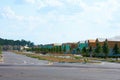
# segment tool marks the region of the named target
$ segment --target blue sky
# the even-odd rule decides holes
[[[120,35],[120,0],[0,0],[0,37],[4,38],[17,40],[18,39],[23,39],[32,41],[36,43],[37,44],[59,43],[66,42],[74,42],[82,40],[100,38],[109,38]]]

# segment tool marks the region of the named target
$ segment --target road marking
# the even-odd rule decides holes
[[[26,64],[28,63],[24,60],[23,63]]]

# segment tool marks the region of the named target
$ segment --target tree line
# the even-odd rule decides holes
[[[23,40],[25,39],[19,40],[14,40],[4,39],[0,38],[0,44],[1,46],[8,45],[15,46],[15,45],[19,46],[23,46],[28,45],[30,47],[34,46],[34,43],[29,41]]]
[[[47,48],[43,47],[37,48],[30,48],[26,50],[28,51],[32,51],[36,53],[41,53],[45,54],[49,52],[50,53],[61,53],[65,52],[65,46],[63,49],[62,46],[54,46],[51,48]]]
[[[0,45],[0,54],[2,54],[2,49]]]
[[[110,49],[107,38],[104,42],[102,46],[97,38],[96,40],[96,45],[94,49],[92,46],[89,46],[89,48],[84,47],[82,50],[82,55],[84,56],[97,57],[102,57],[107,58],[110,56],[108,54],[110,53]],[[120,54],[120,49],[117,43],[115,43],[114,46],[111,51],[112,51],[113,55],[110,57],[114,57],[118,58],[120,55],[117,54]]]
[[[109,47],[108,40],[106,39],[103,44],[102,46],[97,38],[96,41],[96,46],[95,47],[91,46],[87,47],[84,47],[81,49],[77,47],[74,49],[71,48],[70,46],[70,50],[69,53],[73,53],[71,52],[74,50],[76,51],[76,54],[80,54],[86,57],[103,57],[108,58],[109,56],[110,51],[111,49]],[[27,51],[33,51],[37,53],[42,53],[40,52],[47,53],[47,52],[54,53],[65,53],[66,51],[66,47],[64,46],[65,47],[59,46],[53,46],[52,48],[48,48],[44,47],[36,48],[27,49]],[[120,53],[120,49],[117,43],[115,43],[113,49],[112,47],[112,51],[113,55],[110,57],[119,57],[118,53],[119,55]]]

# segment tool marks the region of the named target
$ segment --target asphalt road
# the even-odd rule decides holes
[[[27,57],[24,55],[20,55],[10,52],[3,52],[4,61],[3,64],[6,65],[43,65],[48,63],[48,61],[38,60],[33,58]]]
[[[48,62],[46,61],[41,61],[34,59],[26,57],[26,56],[14,54],[15,53],[5,52],[4,53],[4,58],[5,62],[0,64],[0,80],[120,80],[120,65],[118,64],[111,63],[93,64],[80,64],[76,63],[72,64],[66,63],[55,63],[52,65],[48,65]]]

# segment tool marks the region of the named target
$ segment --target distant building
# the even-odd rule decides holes
[[[77,43],[63,43],[62,46],[64,53],[74,53],[72,54],[76,53],[77,45]]]
[[[88,40],[88,44],[89,48],[90,46],[94,48],[96,47],[96,40]]]
[[[62,49],[64,52],[65,53],[70,53],[70,43],[63,43],[62,45]]]
[[[120,41],[114,41],[108,40],[108,44],[109,48],[113,48],[116,43],[117,43],[120,48]],[[96,40],[88,40],[88,46],[92,46],[94,49],[96,46]],[[103,46],[105,40],[100,40],[98,39],[101,46]]]
[[[42,48],[46,48],[50,49],[54,47],[55,46],[62,46],[62,44],[58,43],[54,43],[52,44],[46,44],[41,46]]]
[[[59,44],[60,43],[47,44],[38,46],[41,48],[45,48],[46,50],[46,48],[50,51],[52,52],[53,51],[56,49],[61,48],[60,50],[64,53],[66,54],[69,53],[76,54],[80,54],[83,48],[85,47],[87,49],[91,46],[94,50],[96,47],[96,40],[92,39],[90,39],[88,40],[76,42],[71,43],[73,42],[70,43],[65,43]],[[108,45],[110,49],[110,51],[109,56],[113,56],[113,54],[112,50],[115,44],[117,43],[120,48],[120,41],[113,40],[109,40],[108,38]],[[98,40],[101,46],[102,47],[104,43],[105,39],[100,38],[102,39],[99,38]]]
[[[108,38],[108,46],[110,49],[108,56],[113,56],[114,55],[112,51],[112,50],[116,43],[117,45],[118,43],[119,48],[120,46],[120,41],[113,40],[109,40]],[[88,40],[88,47],[92,46],[90,47],[94,48],[96,47],[96,40]],[[102,47],[104,43],[105,39],[103,40],[98,39],[101,46]],[[120,56],[119,54],[118,56]]]
[[[54,47],[54,44],[45,44],[47,45],[43,45],[42,48],[46,48],[50,49]]]
[[[88,48],[88,41],[87,40],[85,41],[79,41],[78,43],[78,47],[81,51],[84,47]]]

